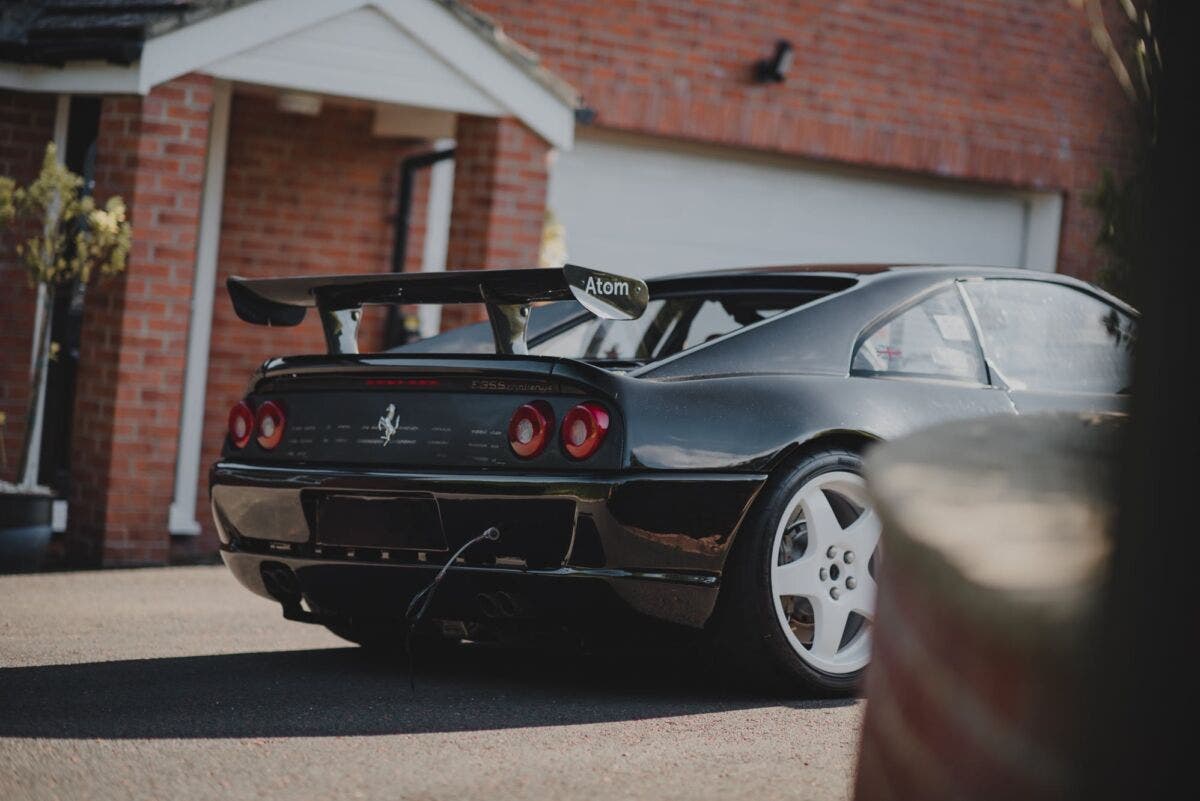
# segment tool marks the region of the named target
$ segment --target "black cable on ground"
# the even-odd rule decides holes
[[[494,526],[486,529],[480,534],[465,543],[450,557],[428,585],[412,597],[405,614],[406,630],[404,641],[404,648],[410,681],[410,689],[415,692],[415,665],[413,652],[411,646],[411,638],[414,631],[431,604],[436,589],[457,560],[470,548],[483,541],[499,541],[500,531]]]

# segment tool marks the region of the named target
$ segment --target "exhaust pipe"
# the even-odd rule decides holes
[[[523,617],[525,610],[525,605],[518,597],[506,591],[499,591],[492,593],[479,593],[476,598],[481,610],[486,617],[493,619],[509,619]]]
[[[477,596],[477,601],[483,614],[490,619],[493,619],[505,616],[500,606],[492,595],[485,593],[479,593]]]
[[[269,594],[281,603],[298,602],[302,594],[298,579],[290,567],[282,563],[269,561],[261,563],[260,572],[264,586]]]
[[[517,598],[511,594],[505,591],[500,591],[496,593],[496,602],[504,617],[513,618],[520,616],[522,610],[521,605]]]
[[[297,576],[289,566],[278,562],[267,561],[260,564],[260,574],[265,588],[270,595],[281,603],[284,619],[310,623],[320,623],[317,615],[304,609],[301,604],[303,593]]]

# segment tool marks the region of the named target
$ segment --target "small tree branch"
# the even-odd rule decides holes
[[[36,487],[39,470],[41,433],[44,426],[44,400],[50,350],[53,299],[58,287],[75,282],[86,284],[95,270],[101,277],[125,270],[132,234],[123,201],[114,195],[102,208],[96,208],[93,198],[78,195],[84,180],[69,170],[59,159],[53,142],[47,145],[40,174],[26,187],[20,187],[10,177],[0,176],[0,227],[16,226],[19,231],[35,223],[40,234],[16,244],[16,251],[25,265],[30,282],[38,286],[38,304],[31,347],[30,393],[20,471],[21,488],[27,490]]]
[[[1129,70],[1120,54],[1108,29],[1099,0],[1067,0],[1071,6],[1082,9],[1087,17],[1093,42],[1105,57],[1120,86],[1132,102],[1137,103],[1141,101],[1142,97],[1135,86]],[[1120,5],[1132,23],[1137,24],[1138,14],[1131,0],[1120,0]]]

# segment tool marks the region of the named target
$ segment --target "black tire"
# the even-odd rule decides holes
[[[757,689],[792,695],[842,696],[855,692],[864,670],[841,675],[826,673],[807,664],[788,641],[775,610],[770,581],[775,533],[783,513],[799,488],[822,473],[838,471],[862,474],[862,456],[855,451],[832,447],[808,452],[779,468],[771,477],[739,531],[724,570],[718,604],[709,627],[713,642],[736,681],[748,681]]]

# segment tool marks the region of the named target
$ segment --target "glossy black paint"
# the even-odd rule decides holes
[[[228,278],[227,286],[236,314],[245,321],[258,325],[293,326],[303,321],[307,308],[317,306],[323,326],[329,354],[357,353],[357,331],[364,304],[384,304],[393,310],[398,303],[485,303],[497,354],[527,354],[526,333],[532,302],[574,299],[591,313],[605,319],[632,320],[641,316],[649,299],[648,287],[641,280],[568,264],[559,269],[472,270],[414,274],[394,272],[390,275],[328,275],[305,277],[260,279]]]
[[[618,469],[622,462],[624,427],[615,404],[594,392],[562,391],[561,383],[499,378],[431,388],[361,386],[337,390],[319,389],[300,381],[287,390],[256,392],[247,397],[252,407],[267,399],[283,405],[288,414],[288,435],[279,447],[266,451],[253,442],[242,453],[267,464],[367,464],[393,467],[525,469],[532,461],[542,470],[581,470]],[[560,447],[548,447],[536,460],[522,459],[509,448],[506,432],[512,415],[522,403],[544,398],[553,411],[553,421],[561,421],[572,407],[584,401],[596,402],[610,410],[612,424],[598,452],[584,464],[572,460]],[[386,440],[379,421],[391,419],[398,429]],[[467,389],[472,385],[517,387],[517,393],[487,389]]]
[[[297,427],[348,426],[362,433],[362,442],[322,443],[315,428],[310,442],[286,444],[274,453],[227,447],[211,477],[215,514],[221,526],[224,557],[244,585],[267,596],[260,565],[271,561],[293,568],[305,593],[319,594],[321,607],[389,615],[420,587],[445,551],[317,546],[313,508],[323,494],[353,492],[429,498],[440,506],[447,547],[452,550],[490,524],[502,527],[501,543],[470,554],[460,576],[439,593],[440,615],[470,620],[481,616],[473,595],[494,586],[535,586],[542,598],[604,596],[596,608],[620,607],[641,616],[694,627],[703,626],[715,603],[721,572],[741,523],[773,469],[815,442],[828,438],[859,447],[944,421],[1045,408],[1112,411],[1125,403],[1117,396],[1056,395],[1049,400],[984,382],[854,375],[849,366],[862,334],[896,310],[961,280],[1014,276],[1071,285],[1133,315],[1128,307],[1092,287],[1062,276],[999,269],[841,267],[815,269],[729,271],[648,282],[651,296],[742,290],[810,293],[807,303],[672,357],[647,364],[595,364],[551,357],[419,353],[284,357],[267,362],[256,377],[250,400],[283,398]],[[557,418],[581,399],[602,403],[614,415],[610,438],[594,460],[573,463],[554,445],[542,456],[524,462],[507,450],[503,425],[518,405],[538,398],[550,402]],[[476,428],[439,450],[415,437],[408,449],[372,446],[372,426],[389,402],[404,408],[405,418],[421,431],[439,421],[454,433]],[[542,611],[582,621],[579,603],[550,604]],[[472,459],[482,445],[496,458]],[[436,388],[423,388],[420,380],[437,380]]]
[[[612,472],[607,474],[487,473],[472,475],[368,469],[249,466],[222,462],[213,467],[211,478],[215,515],[226,561],[243,565],[239,577],[254,592],[270,597],[257,571],[262,562],[278,561],[294,569],[306,591],[313,566],[373,567],[387,574],[415,574],[412,580],[396,578],[398,588],[430,578],[429,568],[443,564],[447,550],[454,550],[491,524],[501,528],[501,540],[469,551],[459,572],[474,575],[480,587],[499,576],[573,580],[584,579],[626,599],[639,614],[686,625],[701,626],[713,607],[718,576],[733,533],[766,476],[755,474],[682,476]],[[322,496],[351,493],[430,497],[440,505],[446,548],[422,550],[322,546],[314,511]],[[339,603],[325,588],[324,607],[364,613],[349,576],[363,576],[362,570],[347,572],[347,597]],[[397,590],[383,608],[402,609],[403,592]],[[680,510],[678,515],[663,514],[665,508]],[[658,499],[659,506],[645,504],[647,498]]]

